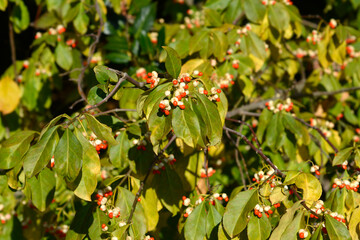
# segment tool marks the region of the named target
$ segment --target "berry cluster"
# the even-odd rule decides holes
[[[358,191],[360,179],[360,175],[358,175],[357,179],[351,182],[348,180],[341,180],[337,178],[334,179],[334,184],[333,182],[332,188],[336,188],[339,187],[339,189],[346,188],[348,190],[352,190],[356,192]]]
[[[275,177],[274,172],[275,172],[273,168],[270,168],[269,172],[268,170],[265,176],[265,173],[263,171],[259,171],[259,172],[254,174],[254,176],[252,180],[257,183],[260,183],[261,181],[265,181],[270,184],[271,190],[277,185],[282,183],[280,182],[275,180]]]
[[[287,112],[290,112],[293,108],[293,104],[290,98],[288,98],[284,101],[286,102],[280,102],[276,103],[273,101],[272,100],[266,103],[265,106],[266,106],[268,110],[273,111],[275,113],[277,113],[284,110]]]
[[[154,237],[152,237],[148,235],[146,236],[145,236],[144,240],[154,240]]]
[[[137,145],[137,150],[147,151],[146,150],[147,141],[144,139],[140,140],[138,139],[134,139],[133,142],[134,145]]]
[[[164,171],[166,169],[165,164],[168,163],[171,165],[173,165],[176,161],[176,160],[173,154],[171,154],[167,157],[162,158],[164,159],[158,161],[153,167],[153,174],[161,174],[161,171],[159,170],[163,170]]]
[[[145,68],[140,68],[136,70],[136,77],[139,78],[144,79],[142,80],[147,80],[148,78],[147,72]]]
[[[325,210],[324,206],[324,202],[321,200],[319,200],[314,203],[314,207],[310,209],[314,212],[319,215],[320,214],[324,212]],[[310,216],[310,218],[317,218],[315,219],[319,218],[315,215],[311,213]]]
[[[309,233],[308,231],[304,229],[300,229],[299,232],[299,238],[303,239],[308,237]]]
[[[273,209],[272,211],[271,206],[265,206],[267,205],[260,206],[262,205],[257,204],[254,209],[254,214],[259,218],[261,218],[264,212],[265,214],[268,218],[269,218],[272,213],[273,215]]]
[[[312,42],[313,45],[316,45],[321,39],[322,41],[322,35],[318,33],[318,31],[317,30],[313,30],[311,34],[312,35],[307,36],[306,41],[308,42]]]
[[[157,86],[160,80],[159,76],[158,78],[158,73],[156,71],[152,71],[151,74],[149,71],[148,76],[146,79],[146,82],[151,84],[150,87],[151,88],[153,88]]]
[[[215,193],[210,196],[206,198],[202,197],[204,196],[200,196],[197,198],[193,198],[192,200],[194,200],[196,199],[195,204],[191,204],[191,199],[185,196],[182,197],[183,202],[183,206],[187,207],[185,210],[184,217],[188,217],[194,209],[194,208],[200,204],[204,201],[209,201],[207,202],[211,205],[215,205],[215,200],[223,201],[228,202],[229,200],[229,198],[226,193]]]
[[[97,136],[93,133],[91,133],[89,141],[91,145],[92,145],[96,148],[96,152],[97,151],[99,155],[101,150],[106,150],[108,147],[108,145],[106,141],[105,140],[101,140],[97,138]],[[85,136],[88,134],[84,133],[82,134]]]
[[[267,5],[275,5],[276,1],[274,0],[269,0],[271,1],[267,0],[262,0],[261,3],[266,6]]]
[[[210,177],[217,171],[211,167],[210,166],[207,170],[207,175],[206,173],[206,169],[204,168],[203,167],[200,171],[200,177],[202,178],[206,178],[207,176]]]
[[[186,27],[186,28],[191,29],[195,28],[193,27],[199,28],[205,24],[205,17],[203,13],[199,11],[196,11],[189,9],[187,12],[189,16],[186,16],[184,19]]]
[[[244,27],[237,29],[237,34],[241,35],[239,36],[241,37],[245,35],[246,36],[248,31],[250,31],[252,29],[250,24],[249,23],[244,26]],[[239,45],[241,41],[237,43],[238,42],[234,43]]]
[[[293,5],[293,2],[290,0],[283,0],[283,3],[286,5]]]
[[[353,136],[353,141],[355,142],[359,142],[360,140],[360,135],[359,137],[360,132],[360,128],[356,128],[355,132],[357,133],[355,134],[358,134]]]
[[[221,89],[225,88],[226,90],[230,85],[234,85],[236,83],[233,81],[234,77],[232,74],[226,73],[225,76],[220,77],[219,78],[217,74],[213,74],[211,77],[211,80],[215,82]]]
[[[51,225],[46,222],[44,222],[43,226],[44,228],[46,233],[49,233],[53,235],[58,238],[65,238],[67,233],[69,229],[69,226],[67,225],[62,225],[57,227],[53,225]],[[31,221],[30,219],[29,221]],[[25,226],[24,224],[23,226]]]
[[[109,186],[103,190],[99,190],[96,196],[97,205],[100,206],[100,210],[106,213],[110,219],[114,218],[119,218],[120,214],[120,209],[117,207],[114,208],[110,207],[107,206],[108,200],[113,194],[112,188]]]
[[[158,32],[153,32],[149,33],[149,36],[150,40],[153,44],[157,44],[158,42]]]
[[[4,210],[4,205],[2,204],[0,204],[0,220],[2,224],[3,224],[7,223],[5,222],[11,219],[11,214],[9,213],[5,214],[1,212]]]
[[[314,127],[318,127],[322,132],[325,136],[330,137],[331,135],[331,129],[335,128],[333,127],[335,126],[333,122],[328,121],[320,119],[312,118],[310,118],[310,126]]]
[[[327,212],[329,215],[338,221],[344,223],[346,222],[345,217],[343,215],[339,214],[336,212]]]
[[[320,174],[320,170],[319,172],[320,167],[317,165],[313,165],[312,167],[311,165],[310,172],[314,173],[319,176]]]

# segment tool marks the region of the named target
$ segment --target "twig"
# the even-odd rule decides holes
[[[95,51],[96,47],[100,40],[101,32],[102,34],[102,29],[104,25],[104,23],[100,8],[98,4],[97,0],[95,0],[94,3],[96,11],[99,16],[100,23],[94,42],[90,45],[89,50],[89,52],[86,64],[82,66],[81,71],[78,77],[77,82],[78,91],[83,100],[87,102],[87,98],[82,87],[82,84],[86,69],[87,69],[91,62],[91,60]]]
[[[11,21],[9,18],[9,38],[11,50],[11,56],[13,65],[14,73],[14,79],[17,80],[17,75],[16,58],[16,50],[14,36],[13,26]]]
[[[316,97],[321,96],[325,96],[334,95],[345,92],[355,91],[360,90],[360,86],[355,86],[357,87],[352,87],[340,89],[341,90],[332,91],[326,92],[328,91],[317,91],[312,93],[311,95]]]
[[[238,166],[243,185],[246,191],[247,189],[246,182],[243,171],[241,164],[239,160],[239,152],[238,147],[236,143],[231,137],[228,131],[225,131],[225,132],[227,136],[234,145],[235,147],[234,156],[235,154],[235,159],[237,166]]]
[[[262,100],[248,104],[249,105],[243,105],[242,107],[238,108],[232,110],[227,113],[226,117],[230,118],[235,116],[238,115],[243,115],[244,112],[249,111],[256,109],[261,109],[265,108],[266,101],[267,102],[272,100],[276,100],[281,98],[281,96],[276,96],[278,97],[269,98],[271,99]]]
[[[235,119],[227,118],[225,119],[232,122],[236,122],[237,123],[246,125],[250,130],[253,136],[258,147],[261,152],[261,149],[262,151],[261,146],[258,140],[257,135],[256,135],[254,130],[251,125],[243,121]]]
[[[249,183],[251,183],[251,179],[249,173],[246,163],[245,159],[243,155],[239,150],[238,152],[239,154],[243,165],[244,167],[245,173],[247,177]],[[239,136],[236,141],[236,146],[239,146],[240,138]]]
[[[70,74],[77,71],[81,71],[83,69],[81,68],[75,68],[71,70],[63,73],[60,73],[59,76],[62,77]]]
[[[135,112],[138,110],[134,109],[124,109],[116,108],[114,109],[113,109],[105,111],[95,114],[93,115],[96,116],[105,115],[110,113],[123,112]]]
[[[71,110],[79,103],[84,101],[84,99],[82,98],[80,99],[79,99],[72,104],[69,108]]]
[[[106,68],[109,70],[114,72],[119,75],[122,75],[127,81],[131,83],[135,86],[141,89],[147,90],[148,88],[144,85],[146,85],[146,82],[139,82],[134,79],[127,74],[128,73],[122,72],[121,71],[114,69],[110,68]]]
[[[126,80],[124,76],[120,78],[116,84],[114,88],[105,98],[96,104],[94,105],[89,106],[91,107],[86,108],[86,111],[88,111],[98,107],[103,104],[107,102],[117,91],[122,83]]]
[[[299,118],[295,116],[293,116],[295,120],[299,121],[300,122],[306,126],[315,130],[319,133],[332,148],[336,154],[338,151],[338,149],[332,144],[328,138],[318,127],[312,126],[308,123],[302,119]]]
[[[246,137],[240,133],[225,126],[224,125],[223,129],[238,136],[244,140],[257,154],[261,156],[261,158],[273,168],[275,174],[280,176],[284,179],[286,175],[276,167],[268,157],[264,155],[264,153],[260,150],[255,147]],[[304,207],[306,209],[316,216],[319,217],[319,215],[317,214],[309,208],[303,200],[301,196],[297,193],[296,188],[297,187],[294,187],[292,188],[295,195]]]
[[[318,26],[317,24],[307,20],[303,19],[302,21],[303,25],[316,29]]]
[[[160,151],[158,155],[155,155],[154,160],[151,165],[143,181],[141,181],[139,189],[136,194],[134,199],[129,217],[127,221],[127,224],[130,224],[134,213],[138,202],[138,198],[139,198],[146,182],[149,176],[154,165],[159,158],[171,144],[175,141],[176,137],[177,136],[173,135],[165,147]]]

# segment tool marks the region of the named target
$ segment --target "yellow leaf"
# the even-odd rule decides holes
[[[4,114],[8,114],[14,111],[15,109],[18,105],[20,100],[21,94],[20,90],[18,86],[10,77],[7,76],[0,80],[0,111]]]
[[[322,188],[320,183],[317,178],[312,175],[308,173],[301,173],[296,179],[295,184],[297,187],[303,190],[303,198],[306,202],[307,205],[310,206],[321,197],[322,192]]]
[[[349,227],[350,235],[351,235],[353,239],[359,239],[360,235],[359,222],[360,224],[360,208],[357,208],[355,211],[354,210],[350,219]]]

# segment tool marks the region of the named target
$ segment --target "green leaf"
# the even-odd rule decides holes
[[[240,45],[241,50],[245,52],[243,53],[246,55],[252,55],[259,59],[264,59],[266,58],[265,43],[254,33],[250,31],[249,31],[247,36],[244,36]],[[256,1],[255,1],[253,2],[258,2]]]
[[[355,154],[355,155],[354,159],[356,166],[360,168],[360,153],[359,149],[356,149]]]
[[[137,39],[140,37],[141,31],[145,31],[146,32],[150,30],[154,22],[156,15],[156,4],[154,3],[140,8],[140,13],[138,13],[133,26],[133,32],[135,36],[136,40]]]
[[[151,142],[154,146],[156,145],[170,132],[171,128],[171,114],[167,116],[164,114],[160,112],[159,108],[155,107],[151,113],[148,120],[148,127],[151,132],[151,134],[150,138]]]
[[[287,209],[285,214],[280,218],[280,221],[277,227],[273,230],[271,235],[270,240],[280,240],[281,237],[285,231],[292,221],[294,217],[296,211],[300,208],[301,203],[302,202],[298,201],[292,207]]]
[[[57,146],[54,154],[55,164],[54,169],[69,182],[73,182],[77,177],[80,171],[82,164],[82,151],[83,151],[81,143],[79,141],[69,128],[67,128],[61,138]]]
[[[261,114],[259,120],[258,128],[256,133],[257,133],[258,138],[260,142],[262,142],[265,131],[267,129],[268,125],[268,124],[272,118],[273,114],[272,112],[266,109],[264,109]]]
[[[190,55],[203,49],[204,45],[207,45],[209,40],[209,31],[206,29],[202,29],[204,30],[198,31],[196,32],[194,36],[191,37],[190,42],[189,51],[189,55]]]
[[[55,50],[55,56],[56,62],[59,66],[65,70],[69,71],[73,63],[73,60],[71,51],[72,51],[70,47],[65,45],[63,42],[59,42]]]
[[[283,192],[283,188],[281,187],[275,187],[271,193],[270,195],[270,199],[271,203],[274,203],[272,204],[278,203],[284,201],[287,197],[287,195]]]
[[[203,201],[201,204],[196,207],[195,208],[186,221],[185,225],[184,230],[185,239],[190,240],[195,240],[202,239],[205,237],[206,233],[206,214],[205,205],[206,201]]]
[[[183,196],[184,192],[181,180],[177,173],[173,170],[168,167],[166,167],[165,171],[160,172],[162,173],[154,176],[151,186],[156,189],[156,191],[158,198],[161,202],[173,215],[177,214],[180,208],[181,204],[181,197]]]
[[[91,201],[91,196],[94,192],[96,188],[97,184],[97,178],[100,173],[100,161],[99,156],[95,149],[77,128],[75,134],[80,143],[82,147],[82,160],[81,179],[77,187],[74,192],[75,195],[87,201]]]
[[[194,91],[194,95],[197,101],[193,102],[192,105],[194,111],[199,119],[201,131],[203,136],[207,136],[204,141],[205,143],[207,138],[210,145],[214,145],[218,144],[221,140],[222,136],[222,124],[220,119],[219,112],[215,104],[208,99],[204,95]]]
[[[5,11],[7,7],[8,3],[8,0],[0,0],[0,9],[1,11]]]
[[[30,19],[29,12],[27,7],[23,1],[19,0],[20,1],[16,1],[16,4],[13,9],[11,14],[10,19],[13,23],[14,31],[17,33],[19,33],[27,29],[30,23]]]
[[[49,163],[52,156],[54,150],[58,141],[58,135],[57,130],[58,126],[55,126],[48,129],[36,144],[30,147],[30,149],[25,156],[24,161],[24,171],[27,178],[31,178],[38,173]]]
[[[181,70],[181,60],[178,54],[173,48],[165,46],[163,46],[163,50],[164,48],[167,53],[167,56],[165,62],[165,66],[167,71],[172,77],[176,79],[179,75]]]
[[[88,232],[89,227],[90,227],[92,222],[88,219],[92,219],[92,213],[91,208],[92,210],[92,204],[88,204],[82,207],[77,211],[76,212],[75,216],[72,221],[69,230],[66,235],[66,239],[69,240],[82,240]]]
[[[3,141],[2,146],[0,149],[0,169],[10,169],[14,167],[19,163],[21,162],[22,158],[28,150],[36,132],[32,131],[20,131],[11,136],[11,137],[4,142]]]
[[[257,190],[253,189],[254,190],[250,190],[238,193],[233,199],[228,202],[225,212],[223,216],[223,223],[224,229],[228,235],[232,238],[241,233],[245,228],[249,219],[247,217],[249,212],[253,210],[255,206],[258,202],[258,197]]]
[[[304,211],[299,211],[296,215],[296,216],[287,227],[281,237],[281,240],[298,240],[297,235],[302,226],[304,226],[305,225],[304,220]]]
[[[348,160],[348,159],[352,153],[354,149],[352,148],[354,147],[348,147],[350,148],[346,148],[338,152],[333,160],[332,164],[333,166],[340,165],[346,160]]]
[[[122,169],[126,168],[129,164],[128,156],[128,152],[131,148],[131,144],[128,135],[126,131],[120,131],[119,135],[117,136],[116,140],[119,144],[110,147],[109,150],[109,156],[110,160],[114,166],[115,167],[121,169]]]
[[[95,67],[94,70],[96,77],[97,81],[102,84],[108,83],[108,81],[113,82],[118,82],[118,78],[116,73],[108,69],[108,67],[103,65],[99,65]]]
[[[146,217],[145,219],[144,211],[142,205],[138,203],[133,216],[131,228],[134,234],[134,238],[136,239],[140,239],[147,232],[146,225]],[[120,208],[120,211],[123,216],[129,216],[129,215],[131,211],[133,202],[135,198],[135,196],[128,190],[124,188],[120,187],[119,189],[118,187],[118,193],[117,198],[115,204],[115,206]]]
[[[219,13],[215,10],[207,8],[205,8],[204,11],[205,17],[205,21],[207,26],[211,26],[218,27],[222,25],[221,17]]]
[[[351,110],[349,106],[345,106],[344,111],[344,116],[346,120],[350,123],[354,125],[358,125],[359,124],[359,120],[358,119],[354,113],[354,110]]]
[[[103,140],[106,140],[109,144],[110,145],[116,145],[117,143],[113,137],[111,128],[101,123],[93,116],[89,114],[84,114],[88,123],[88,125],[93,132],[94,132],[97,137]]]
[[[172,125],[174,133],[177,137],[182,139],[189,147],[195,148],[198,144],[203,147],[205,147],[201,137],[201,130],[199,121],[198,117],[192,109],[191,101],[184,101],[185,108],[183,111],[179,108],[174,108],[172,116]]]
[[[338,221],[329,215],[327,214],[325,214],[325,226],[328,233],[330,239],[333,240],[348,240],[352,239],[348,230],[345,224]]]
[[[281,142],[281,135],[284,134],[284,127],[282,121],[282,116],[279,112],[279,114],[275,114],[273,115],[266,133],[266,139],[267,145],[273,149],[276,149],[282,146],[280,144]]]
[[[206,233],[208,238],[210,239],[211,236],[214,229],[221,221],[222,217],[220,214],[212,204],[210,204],[209,207],[207,214],[206,221]]]
[[[223,10],[228,6],[231,1],[232,0],[210,0],[206,1],[205,7],[216,10]]]
[[[31,190],[31,199],[33,204],[41,211],[45,211],[48,205],[50,204],[54,197],[56,180],[55,177],[54,172],[47,168],[44,169],[44,170],[40,172],[38,176],[36,178],[35,176],[29,179],[28,180]]]
[[[89,20],[90,20],[84,8],[84,4],[83,3],[79,3],[79,11],[73,23],[75,28],[79,33],[83,35],[84,34],[87,32],[87,27],[89,24]]]
[[[137,111],[142,110],[143,110],[145,116],[149,121],[149,117],[152,111],[157,108],[161,100],[165,99],[165,93],[166,91],[171,89],[173,85],[172,83],[167,83],[157,86],[155,89],[144,92],[139,99],[137,103]],[[141,102],[144,101],[144,103]]]
[[[284,185],[285,184],[287,185],[294,184],[299,174],[301,174],[301,172],[297,171],[289,171],[286,175],[286,177],[284,181]]]
[[[265,215],[265,214],[260,218],[259,218],[253,214],[251,214],[247,229],[247,234],[249,238],[249,240],[259,240],[266,239],[270,236],[271,230],[271,224],[269,220]]]
[[[262,5],[261,1],[248,0],[244,0],[244,11],[247,18],[251,21],[256,23],[260,23],[264,17],[265,16],[266,8],[264,5]]]
[[[297,187],[303,190],[303,199],[305,200],[307,204],[311,205],[321,197],[322,192],[322,188],[321,184],[317,178],[311,174],[307,173],[301,173],[296,179],[295,184]]]
[[[212,30],[212,37],[214,45],[213,46],[214,55],[218,60],[222,62],[225,56],[228,49],[228,41],[226,36],[222,31],[216,30]]]
[[[360,230],[359,226],[360,220],[360,208],[357,208],[352,212],[349,224],[349,231],[352,238],[353,239],[359,238],[360,236]]]
[[[91,225],[90,226],[88,229],[88,235],[90,239],[101,239],[101,236],[103,232],[102,229],[102,224],[107,224],[109,220],[108,216],[102,211],[101,211],[99,207],[98,206],[94,212],[93,212]],[[91,218],[88,219],[91,221]]]
[[[284,115],[283,113],[283,124],[285,127],[287,129],[293,133],[298,135],[300,138],[302,135],[301,129],[295,119],[289,113],[285,113]]]
[[[271,25],[275,28],[280,31],[283,31],[287,29],[289,25],[290,21],[290,17],[288,12],[285,6],[281,3],[277,3],[277,4],[269,6],[269,10],[268,14],[269,20],[270,25]]]

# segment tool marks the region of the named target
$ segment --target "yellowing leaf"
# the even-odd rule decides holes
[[[0,111],[4,114],[8,114],[14,111],[15,109],[18,105],[20,100],[21,94],[20,90],[18,86],[11,78],[6,76],[1,80],[0,81]]]
[[[312,205],[313,202],[318,200],[321,196],[322,192],[322,188],[320,183],[317,178],[312,175],[308,173],[301,173],[296,179],[295,184],[297,187],[303,190],[303,198],[306,202],[307,205]]]

